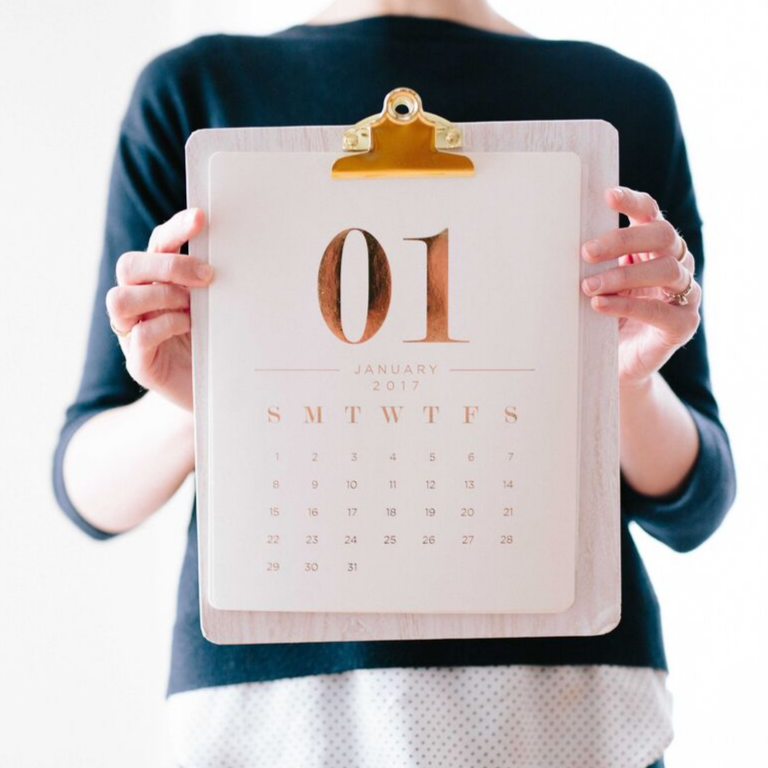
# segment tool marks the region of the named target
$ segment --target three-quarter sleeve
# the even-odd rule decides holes
[[[147,392],[128,373],[118,339],[111,329],[106,307],[106,293],[116,282],[116,263],[122,253],[133,250],[145,250],[153,228],[184,207],[183,143],[164,97],[162,63],[156,59],[145,67],[137,81],[121,124],[110,175],[103,242],[96,280],[83,368],[75,397],[66,409],[53,456],[52,479],[55,498],[62,511],[83,531],[95,539],[107,539],[117,535],[97,528],[84,518],[72,503],[64,483],[63,462],[67,445],[77,430],[90,418],[107,409],[132,403]]]
[[[659,372],[689,410],[698,433],[700,447],[694,463],[680,487],[669,495],[652,497],[639,493],[626,480],[622,472],[620,484],[622,512],[638,523],[644,530],[673,549],[682,552],[694,549],[714,533],[733,504],[736,493],[736,476],[729,437],[720,418],[719,409],[712,388],[707,350],[705,302],[702,298],[699,327],[692,339],[676,351]],[[704,249],[701,218],[698,211],[685,143],[674,98],[667,82],[657,75],[657,95],[659,99],[657,117],[666,128],[658,134],[664,137],[665,146],[659,148],[658,154],[668,160],[662,165],[663,175],[660,179],[658,201],[665,216],[684,237],[695,260],[695,274],[704,295]]]

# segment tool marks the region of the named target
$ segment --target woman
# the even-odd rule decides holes
[[[730,445],[711,389],[701,305],[703,262],[701,226],[674,100],[665,80],[652,70],[605,47],[582,42],[537,39],[501,18],[482,0],[339,0],[312,21],[263,37],[221,35],[202,37],[155,58],[140,75],[122,124],[111,180],[103,256],[82,383],[63,425],[54,460],[54,483],[59,504],[78,526],[99,540],[134,528],[164,504],[194,468],[189,288],[205,288],[216,277],[181,249],[205,224],[202,211],[185,209],[184,142],[192,131],[201,127],[349,123],[378,110],[382,95],[403,84],[415,88],[433,111],[455,120],[606,119],[619,129],[621,140],[621,188],[606,191],[605,203],[626,216],[631,226],[608,231],[583,246],[581,258],[596,263],[619,257],[619,264],[581,285],[594,311],[618,318],[622,492],[622,620],[615,630],[598,637],[365,642],[216,646],[203,639],[199,624],[195,514],[193,509],[178,598],[168,699],[177,758],[182,766],[368,766],[433,765],[640,768],[660,765],[672,735],[659,607],[627,525],[632,520],[677,551],[691,550],[713,533],[734,501],[736,484]]]

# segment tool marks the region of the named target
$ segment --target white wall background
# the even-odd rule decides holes
[[[138,530],[105,544],[89,540],[57,511],[50,486],[50,461],[63,411],[74,396],[80,372],[100,250],[107,179],[116,133],[135,76],[151,57],[198,34],[217,31],[261,34],[302,21],[324,6],[319,1],[299,0],[274,6],[243,0],[132,0],[128,2],[2,0],[0,14],[0,174],[2,375],[0,379],[0,766],[12,768],[171,767],[163,707],[176,583],[193,491],[190,478],[167,508]],[[638,4],[590,0],[575,5],[559,0],[498,0],[495,6],[511,20],[539,37],[584,39],[606,44],[657,69],[669,81],[678,100],[705,229],[708,331],[714,388],[736,455],[740,498],[719,533],[694,552],[678,555],[636,530],[636,535],[661,601],[675,705],[676,740],[666,756],[670,768],[755,768],[768,764],[766,741],[768,533],[765,436],[767,379],[764,298],[768,275],[764,228],[768,199],[766,14],[764,1],[648,0]]]

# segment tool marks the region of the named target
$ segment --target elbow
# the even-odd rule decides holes
[[[707,495],[703,501],[701,514],[693,519],[690,524],[684,527],[675,528],[667,538],[667,545],[676,552],[685,553],[695,550],[703,544],[716,532],[735,503],[737,492],[737,483],[735,469],[730,451],[728,451],[720,467],[721,471],[717,475],[717,479],[712,484]]]
[[[655,498],[639,494],[622,478],[622,495],[627,515],[634,520],[649,534],[675,551],[683,553],[696,549],[709,539],[721,525],[726,515],[734,504],[737,492],[736,472],[729,440],[721,424],[716,423],[693,408],[692,413],[699,429],[700,449],[696,462],[683,487],[671,497]]]
[[[119,532],[105,530],[94,525],[84,517],[74,504],[66,487],[64,473],[64,459],[67,447],[76,430],[91,416],[97,412],[86,412],[65,423],[60,433],[59,438],[52,457],[51,470],[51,480],[54,497],[59,508],[74,525],[93,540],[104,541],[115,537]]]
[[[684,533],[671,537],[666,540],[666,544],[674,551],[680,553],[688,553],[700,547],[715,532],[716,528],[713,528],[704,532],[699,531],[690,534]]]

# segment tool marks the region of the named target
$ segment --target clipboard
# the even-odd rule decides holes
[[[595,313],[578,287],[582,278],[617,264],[589,265],[579,255],[579,244],[618,225],[618,215],[604,203],[603,190],[618,183],[618,132],[604,120],[454,122],[424,111],[419,94],[407,87],[387,93],[382,111],[353,125],[201,129],[190,135],[186,148],[188,205],[206,211],[207,227],[190,242],[189,253],[214,265],[214,283],[207,289],[191,289],[192,340],[201,629],[207,640],[219,644],[599,635],[616,627],[621,613],[617,350],[618,321]],[[505,284],[535,322],[508,312],[497,286]],[[440,410],[452,404],[468,430],[487,419],[470,440]],[[423,418],[397,433],[398,408]],[[508,238],[490,249],[479,232]],[[542,367],[524,368],[525,349]],[[555,350],[557,331],[573,343]],[[393,364],[381,358],[394,349],[402,350]],[[558,218],[548,219],[549,201],[558,205]],[[573,384],[559,389],[554,377],[562,375]],[[349,317],[363,316],[351,334]],[[516,276],[528,276],[524,294]]]

